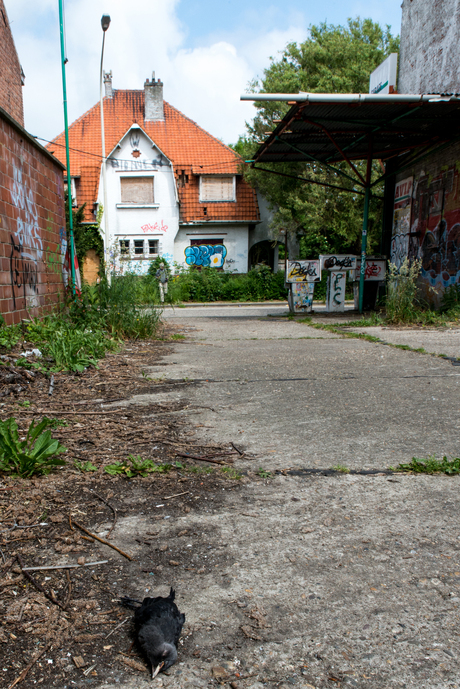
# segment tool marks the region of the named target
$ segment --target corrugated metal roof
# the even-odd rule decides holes
[[[460,137],[460,101],[456,99],[404,102],[389,98],[384,102],[366,101],[346,103],[339,98],[345,94],[337,94],[337,102],[332,100],[335,94],[328,94],[328,99],[323,101],[296,102],[258,150],[255,156],[256,163],[279,162],[300,162],[315,159],[323,163],[333,163],[344,159],[341,150],[351,161],[368,158],[369,136],[372,134],[372,158],[387,160],[416,148],[438,144]],[[292,102],[297,98],[293,94]]]

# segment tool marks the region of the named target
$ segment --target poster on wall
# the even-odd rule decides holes
[[[392,234],[391,249],[391,255],[390,260],[399,268],[408,254],[410,226],[411,222],[412,193],[413,187],[413,177],[408,177],[396,183],[394,204]]]

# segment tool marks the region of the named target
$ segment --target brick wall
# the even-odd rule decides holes
[[[52,310],[64,298],[64,284],[62,272],[61,247],[65,247],[65,222],[62,165],[42,147],[4,111],[0,109],[0,311],[7,324],[17,323],[24,319],[38,317]]]
[[[24,125],[21,67],[10,28],[9,22],[3,0],[0,0],[0,106],[18,122],[22,125]]]

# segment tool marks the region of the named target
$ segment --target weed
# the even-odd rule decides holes
[[[238,480],[242,478],[242,474],[237,471],[234,467],[223,467],[222,466],[221,471],[226,477],[227,478],[233,480]]]
[[[332,470],[342,473],[346,474],[350,473],[350,469],[347,467],[343,465],[338,464],[338,465],[332,467]]]
[[[207,475],[213,473],[214,469],[211,467],[210,467],[191,466],[187,468],[183,468],[188,472],[196,474],[203,474]]]
[[[255,473],[260,477],[266,479],[268,479],[273,478],[273,474],[269,471],[264,470],[262,467],[259,467],[258,471]]]
[[[0,324],[0,348],[10,349],[16,345],[22,338],[21,325],[6,326],[3,317],[0,316],[1,319]]]
[[[56,456],[66,451],[59,441],[52,438],[50,430],[45,430],[52,425],[52,421],[45,417],[36,426],[34,420],[30,425],[25,439],[21,441],[19,437],[18,426],[15,419],[11,417],[5,421],[0,421],[0,470],[6,473],[17,475],[23,478],[28,478],[36,474],[47,474],[57,466],[62,466],[67,463]]]
[[[31,404],[32,403],[28,400],[22,400],[24,401],[19,401],[17,402],[18,406],[20,406],[25,408],[29,408]]]
[[[166,473],[173,468],[173,464],[156,464],[150,459],[144,459],[140,456],[129,455],[125,462],[116,462],[105,467],[105,472],[113,476],[120,475],[124,475],[129,478],[132,478],[136,476],[146,477],[149,473]]]
[[[435,454],[425,459],[418,459],[413,457],[411,462],[407,464],[399,464],[395,471],[405,472],[424,473],[430,474],[437,473],[444,473],[450,475],[460,474],[460,458],[454,458],[450,460],[445,456],[441,460],[436,459]]]
[[[172,340],[184,340],[187,338],[183,335],[179,334],[175,333],[177,334],[172,334],[169,339]]]
[[[91,461],[81,462],[75,459],[74,463],[74,467],[78,470],[83,473],[86,472],[91,472],[98,471],[98,467],[97,467],[90,462]]]

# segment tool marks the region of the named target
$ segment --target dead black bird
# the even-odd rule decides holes
[[[177,661],[177,646],[183,625],[185,621],[185,615],[179,611],[174,601],[175,597],[175,590],[171,587],[169,597],[146,597],[142,602],[128,597],[123,597],[120,602],[125,606],[135,610],[134,617],[137,639],[142,650],[152,666],[152,680],[161,670],[165,671]]]

